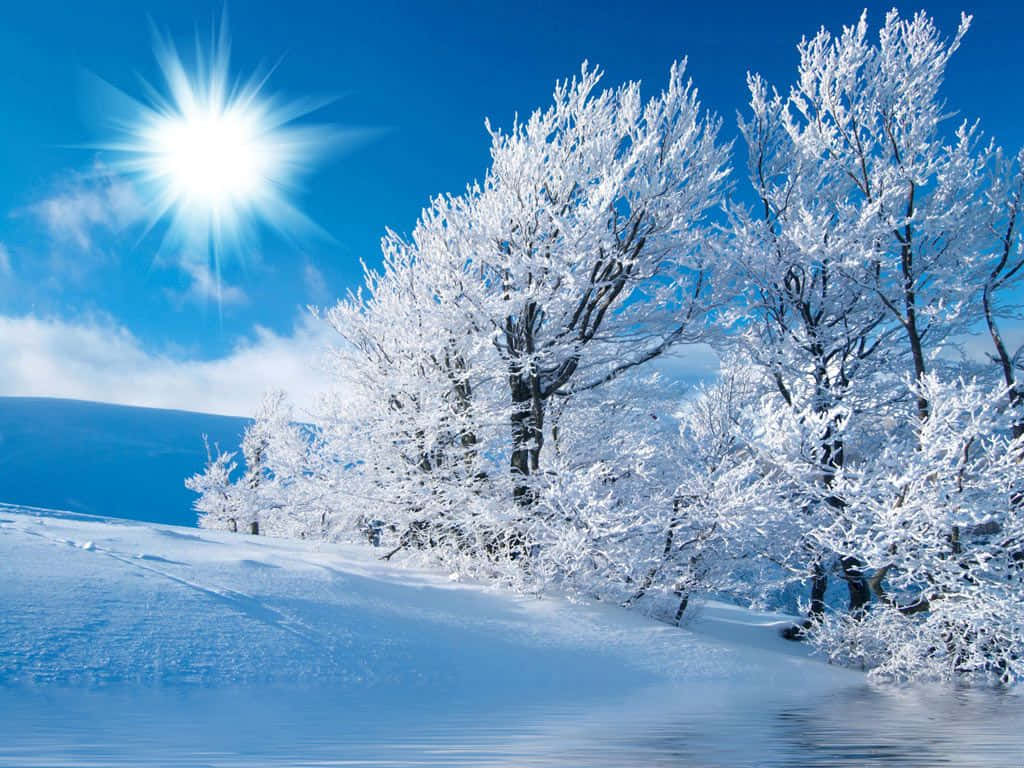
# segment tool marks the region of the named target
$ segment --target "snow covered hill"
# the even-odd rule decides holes
[[[378,562],[372,549],[240,535],[2,506],[0,513],[0,634],[5,653],[0,656],[0,684],[42,682],[101,684],[122,682],[221,685],[305,680],[351,687],[408,686],[438,691],[478,688],[481,679],[503,692],[501,696],[538,697],[561,690],[616,692],[662,680],[757,677],[780,685],[806,685],[810,679],[855,677],[791,653],[796,647],[777,638],[774,630],[785,617],[760,616],[714,604],[704,607],[691,632],[660,624],[616,606],[574,605],[558,599],[536,599],[459,581],[458,577]]]
[[[226,450],[236,449],[247,420],[215,415],[47,398],[1,397],[0,402],[0,501],[179,525],[193,525],[196,517],[190,506],[195,495],[183,488],[183,479],[202,468],[206,457],[202,440],[203,433]]]

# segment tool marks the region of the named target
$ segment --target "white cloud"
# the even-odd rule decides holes
[[[682,345],[676,348],[669,354],[663,355],[651,363],[652,367],[668,380],[690,385],[703,381],[710,381],[718,376],[720,363],[719,357],[709,345],[701,343]]]
[[[50,236],[57,242],[74,244],[83,251],[91,251],[96,231],[117,233],[145,218],[145,208],[134,187],[130,182],[109,173],[99,164],[91,174],[72,174],[62,182],[58,191],[50,197],[30,205],[27,210],[42,222]]]
[[[247,295],[240,287],[228,284],[214,274],[207,263],[188,262],[181,265],[191,279],[189,286],[181,298],[202,305],[215,302],[221,305],[231,305],[242,304],[248,301]]]
[[[954,339],[957,348],[949,351],[948,357],[956,358],[963,357],[973,362],[987,363],[992,361],[992,357],[995,353],[995,348],[987,328],[978,328],[975,333]],[[1000,318],[998,322],[1000,333],[1009,353],[1013,355],[1024,343],[1024,322],[1019,318]]]
[[[308,262],[304,265],[303,272],[303,281],[309,301],[315,304],[320,305],[326,303],[330,297],[330,292],[323,274],[314,264]]]
[[[74,322],[30,316],[0,316],[0,395],[58,397],[243,416],[251,416],[266,390],[284,389],[301,411],[312,406],[317,396],[329,386],[319,362],[334,333],[324,323],[304,314],[290,335],[280,335],[258,326],[250,337],[239,341],[229,355],[213,360],[177,359],[147,351],[136,337],[125,327],[99,320]]]
[[[0,241],[0,276],[11,276],[13,272],[10,256],[10,252],[4,244]]]

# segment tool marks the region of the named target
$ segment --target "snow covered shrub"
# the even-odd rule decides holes
[[[561,401],[552,413],[552,434],[544,472],[531,486],[534,497],[526,528],[531,546],[530,576],[537,582],[555,590],[623,602],[645,583],[644,590],[662,586],[663,579],[672,580],[667,568],[655,579],[650,575],[661,571],[661,536],[672,522],[675,457],[670,400],[657,397],[659,382],[656,377],[613,381],[605,387]]]
[[[810,610],[812,617],[822,612],[829,574],[842,567],[841,551],[822,546],[815,532],[831,525],[841,513],[832,486],[835,477],[843,471],[827,459],[837,413],[810,407],[799,411],[787,405],[775,392],[762,388],[752,398],[733,427],[735,433],[733,450],[721,467],[708,477],[718,517],[717,525],[727,557],[722,559],[717,582],[722,590],[752,606],[776,606],[780,595],[791,593],[796,584],[811,582]]]
[[[200,495],[193,503],[194,508],[198,514],[198,526],[205,528],[220,530],[239,531],[239,513],[231,477],[238,465],[234,460],[235,453],[224,453],[215,445],[216,456],[212,452],[204,434],[207,452],[207,464],[203,471],[185,480],[185,487]]]
[[[318,502],[323,492],[317,485],[318,443],[312,431],[294,422],[293,413],[282,392],[272,392],[266,396],[252,423],[245,430],[241,446],[245,472],[238,478],[232,477],[238,467],[234,453],[221,453],[209,457],[205,471],[185,480],[186,487],[200,495],[193,505],[199,514],[199,526],[207,528],[302,538],[324,536],[327,522],[326,509]]]
[[[875,599],[866,616],[831,617],[811,632],[812,641],[832,657],[872,669],[876,675],[900,679],[924,677],[957,678],[991,677],[1010,683],[1024,676],[1024,538],[1022,441],[1012,437],[1010,420],[1004,410],[1005,392],[971,381],[945,381],[927,374],[918,385],[916,395],[932,404],[928,420],[918,423],[913,442],[892,440],[873,458],[845,474],[836,489],[846,503],[841,521],[813,533],[821,545],[840,551],[855,544]]]
[[[777,567],[764,555],[768,552],[766,530],[752,522],[766,517],[765,509],[774,509],[770,473],[757,460],[749,442],[757,427],[754,406],[765,392],[767,385],[759,369],[744,358],[729,354],[723,359],[718,380],[697,388],[678,410],[678,453],[673,474],[674,492],[674,513],[665,538],[664,556],[673,558],[677,582],[686,585],[685,592],[706,591],[727,594],[749,604],[762,603],[777,579]]]

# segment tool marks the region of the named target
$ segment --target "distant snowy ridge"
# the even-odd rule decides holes
[[[0,499],[8,502],[179,525],[193,525],[197,517],[191,506],[195,495],[183,487],[182,478],[196,471],[207,458],[202,435],[225,450],[235,450],[248,420],[226,416],[50,398],[0,397]]]

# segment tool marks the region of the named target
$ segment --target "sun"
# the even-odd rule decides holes
[[[193,68],[187,68],[170,38],[154,31],[154,50],[162,81],[158,87],[143,82],[144,99],[136,99],[109,85],[105,86],[118,97],[107,102],[120,105],[108,119],[114,135],[98,145],[114,171],[132,179],[149,214],[148,232],[159,227],[164,231],[161,248],[176,250],[175,257],[187,261],[209,259],[219,277],[222,260],[233,257],[241,259],[254,248],[260,229],[267,227],[292,238],[313,233],[325,234],[292,201],[298,182],[337,141],[339,134],[332,126],[308,123],[303,118],[325,104],[307,100],[286,102],[264,91],[271,71],[255,71],[246,80],[233,76],[230,70],[230,44],[225,17],[205,48],[197,41]]]
[[[230,105],[204,104],[186,114],[169,116],[154,125],[150,137],[152,173],[180,205],[193,206],[217,216],[249,205],[267,191],[266,187],[274,183],[278,172],[273,144],[268,140],[259,114]]]

